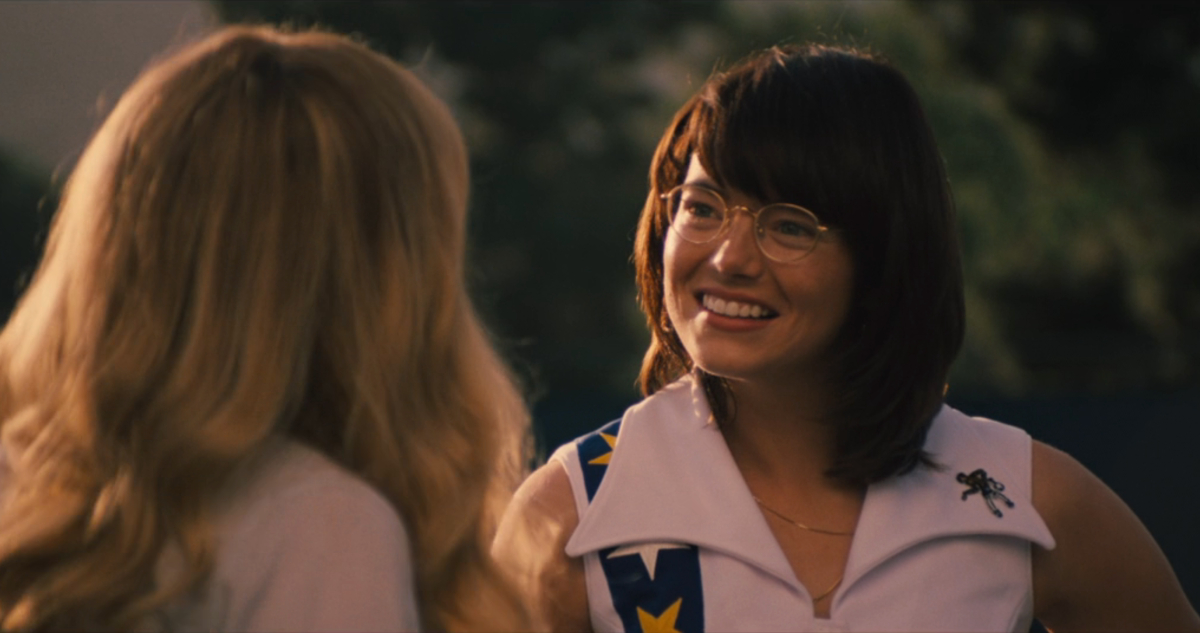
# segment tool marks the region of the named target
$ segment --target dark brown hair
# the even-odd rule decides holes
[[[933,134],[914,91],[899,70],[875,55],[849,49],[811,45],[800,47],[775,47],[756,53],[727,70],[713,75],[676,115],[657,147],[650,171],[650,191],[639,222],[634,255],[641,304],[653,335],[640,374],[641,389],[648,396],[690,370],[698,374],[717,421],[732,419],[735,405],[727,382],[694,367],[668,319],[663,303],[663,245],[669,221],[660,195],[681,183],[693,153],[716,182],[762,200],[793,202],[814,210],[824,223],[841,230],[855,262],[853,303],[835,342],[835,365],[829,369],[836,398],[829,417],[837,426],[835,460],[827,475],[847,483],[866,484],[933,462],[922,448],[932,418],[942,405],[947,373],[962,343],[965,321],[960,257],[953,204],[943,165]]]

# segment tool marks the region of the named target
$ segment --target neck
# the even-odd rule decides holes
[[[843,487],[823,474],[832,464],[835,451],[835,429],[827,416],[829,397],[828,388],[818,381],[808,380],[767,381],[730,380],[735,401],[734,418],[721,426],[731,452],[748,481],[765,479],[774,482],[788,482],[789,486],[813,490]]]

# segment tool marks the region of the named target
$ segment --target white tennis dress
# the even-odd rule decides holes
[[[1028,631],[1032,618],[1031,543],[1052,550],[1055,540],[1030,502],[1031,438],[1022,430],[943,407],[933,422],[924,447],[944,469],[922,469],[869,486],[841,584],[834,593],[829,618],[815,618],[807,589],[799,582],[734,463],[702,393],[691,378],[684,378],[627,410],[621,419],[560,448],[550,459],[562,461],[570,477],[580,521],[565,550],[570,557],[583,556],[592,624],[596,631]]]

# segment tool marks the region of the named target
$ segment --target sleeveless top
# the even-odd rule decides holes
[[[563,462],[572,486],[580,523],[564,549],[570,557],[583,556],[591,621],[595,631],[1007,631],[1028,631],[1032,620],[1031,543],[1052,550],[1055,541],[1031,503],[1031,440],[1023,430],[993,421],[969,417],[945,405],[934,419],[924,447],[943,468],[924,468],[869,486],[841,583],[833,594],[829,618],[814,618],[810,594],[799,582],[739,472],[711,415],[702,390],[686,377],[628,409],[621,419],[560,448],[550,459]]]

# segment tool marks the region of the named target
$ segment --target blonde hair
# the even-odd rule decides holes
[[[463,287],[463,259],[468,169],[462,137],[446,107],[408,70],[346,37],[315,31],[289,33],[266,27],[228,27],[151,66],[122,97],[81,158],[54,221],[43,262],[0,338],[0,441],[7,461],[0,521],[0,629],[128,628],[173,598],[200,585],[212,568],[215,546],[209,506],[235,470],[254,461],[281,434],[303,439],[362,477],[394,504],[411,535],[423,628],[442,630],[529,629],[528,610],[486,555],[495,523],[526,465],[529,416],[506,368],[494,351]],[[177,582],[156,586],[154,567],[166,546],[179,546],[190,570]]]

